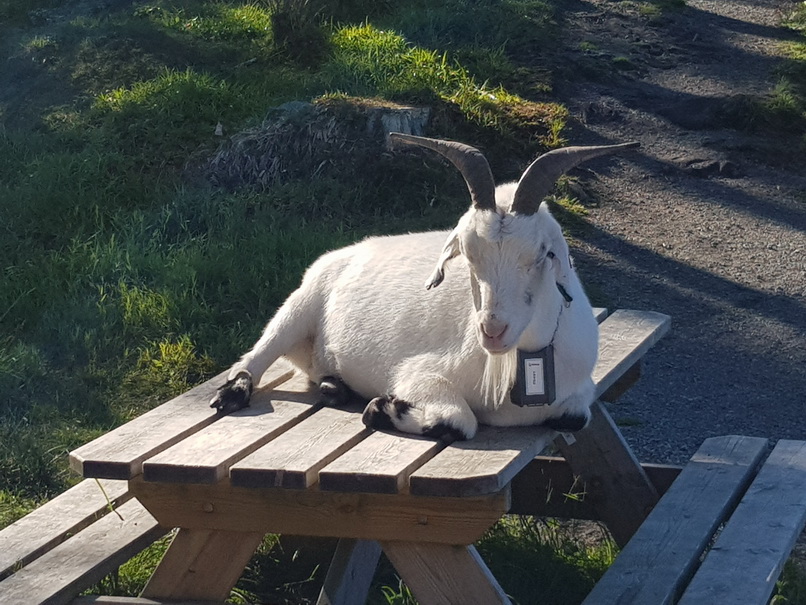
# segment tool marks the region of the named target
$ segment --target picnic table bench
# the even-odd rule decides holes
[[[450,443],[368,430],[361,422],[359,409],[320,408],[310,384],[282,360],[267,371],[248,408],[221,418],[206,405],[223,376],[216,377],[70,453],[71,466],[88,479],[0,532],[0,603],[9,604],[224,602],[265,533],[338,537],[339,543],[319,599],[320,605],[364,602],[381,548],[421,603],[509,603],[508,598],[472,545],[506,512],[602,519],[624,551],[589,599],[590,603],[633,602],[606,590],[628,576],[631,594],[639,594],[641,585],[654,582],[649,562],[652,538],[651,527],[679,527],[677,512],[701,520],[697,531],[670,531],[677,541],[664,541],[675,549],[696,533],[699,554],[666,562],[669,568],[683,568],[669,594],[678,595],[709,541],[702,536],[725,520],[750,482],[766,447],[765,440],[735,437],[756,453],[745,461],[746,448],[721,448],[719,461],[727,469],[742,468],[741,478],[714,467],[721,481],[697,483],[694,479],[708,472],[696,455],[685,469],[638,463],[601,403],[594,403],[592,425],[571,437],[538,427],[482,428],[472,441]],[[600,358],[594,374],[598,398],[612,400],[637,379],[641,357],[669,328],[669,317],[654,313],[618,310],[600,324]],[[76,596],[149,544],[178,527],[167,552],[138,599]],[[791,537],[803,527],[803,509],[792,488],[785,534]],[[783,472],[792,486],[803,486],[801,461],[796,455]],[[563,488],[582,478],[587,496],[580,502],[563,499]],[[721,495],[702,499],[721,503],[695,515],[697,488],[701,496],[714,488]],[[761,493],[770,492],[767,468],[777,468],[775,451],[756,479]],[[553,442],[563,458],[537,456]],[[777,540],[773,549],[780,560],[792,545]],[[743,514],[743,501],[731,519],[755,515],[756,504]],[[713,548],[697,574],[708,571]]]

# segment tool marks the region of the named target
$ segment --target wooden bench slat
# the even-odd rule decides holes
[[[113,506],[117,506],[131,498],[126,481],[100,480],[105,495],[94,479],[87,479],[78,484],[0,531],[0,581],[10,575],[14,570],[27,564],[64,541],[68,535],[78,532],[108,512],[107,495]]]
[[[0,602],[4,605],[62,605],[70,602],[73,597],[99,580],[166,533],[166,529],[160,527],[151,515],[135,500],[130,500],[117,509],[123,520],[113,513],[105,516],[0,583]]]
[[[450,496],[474,495],[498,491],[508,482],[537,454],[546,446],[546,430],[539,427],[508,427],[504,428],[482,427],[477,437],[470,441],[453,443],[411,475],[410,480],[411,493],[419,495]],[[593,374],[597,396],[605,392],[626,369],[637,363],[650,347],[669,330],[671,319],[660,313],[619,310],[609,316],[600,326],[600,356]],[[530,433],[534,442],[529,444]],[[447,474],[446,469],[456,469]],[[511,438],[512,446],[506,445]]]
[[[225,379],[227,373],[223,373],[73,451],[70,455],[70,467],[76,472],[86,477],[114,479],[129,479],[141,473],[143,461],[175,444],[190,435],[213,423],[218,417],[217,412],[209,407],[209,401]],[[281,384],[293,376],[295,370],[289,362],[279,359],[266,373],[262,379],[260,389],[265,390]]]
[[[368,435],[371,431],[363,424],[360,413],[343,409],[323,408],[269,443],[230,467],[230,479],[233,485],[248,487],[278,487],[305,489],[318,482],[318,471]]]
[[[435,454],[445,445],[440,441],[413,436],[375,432],[319,472],[320,489],[328,491],[379,493],[396,493],[405,489],[410,472]]]
[[[513,477],[551,442],[556,432],[540,427],[500,427],[480,426],[476,436],[472,440],[453,443],[411,475],[409,481],[411,494],[450,497],[473,496],[496,492],[509,483]]]
[[[211,425],[191,435],[179,443],[143,462],[143,475],[145,480],[179,483],[213,483],[227,476],[231,464],[249,454],[299,422],[315,411],[316,393],[307,391],[308,381],[305,376],[297,375],[286,384],[289,390],[262,391],[253,395],[250,406],[221,418]]]
[[[671,328],[671,318],[667,315],[651,311],[617,310],[599,325],[599,356],[592,375],[596,388],[595,394],[597,398],[610,388],[626,371],[637,363]]]
[[[728,522],[719,535],[681,599],[678,605],[693,605],[703,603],[736,603],[766,605],[789,555],[806,522],[806,442],[782,440],[777,444]]]
[[[608,315],[608,311],[606,308],[594,307],[593,310],[593,314],[598,324],[603,322]]]
[[[690,577],[718,525],[728,516],[752,479],[767,449],[767,439],[738,436],[708,438],[700,448],[585,600],[583,605],[661,605],[673,603]]]

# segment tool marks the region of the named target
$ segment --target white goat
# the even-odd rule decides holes
[[[574,270],[560,226],[541,200],[550,192],[557,177],[584,160],[632,147],[638,144],[564,148],[542,155],[530,165],[518,182],[495,187],[488,163],[478,150],[463,144],[393,133],[392,145],[417,145],[440,152],[462,172],[474,203],[451,232],[432,232],[372,238],[321,256],[307,271],[299,288],[291,294],[269,323],[255,347],[230,369],[228,380],[210,402],[224,414],[248,405],[253,385],[277,358],[283,355],[319,384],[325,402],[338,405],[354,393],[369,401],[362,417],[367,426],[448,439],[471,439],[479,423],[502,426],[542,424],[561,431],[579,430],[588,423],[594,388],[591,375],[597,356],[598,329],[588,300]],[[545,372],[529,384],[554,381],[554,392],[544,406],[515,405],[510,398],[518,373],[518,351],[544,351],[551,344],[554,350],[543,356]]]

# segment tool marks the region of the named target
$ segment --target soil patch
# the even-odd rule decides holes
[[[673,331],[648,355],[642,380],[610,409],[642,461],[684,463],[707,436],[742,433],[772,438],[806,439],[806,371],[806,178],[802,175],[803,141],[783,133],[748,133],[731,127],[731,110],[744,100],[769,94],[777,83],[776,68],[782,61],[781,43],[795,35],[779,24],[791,3],[779,0],[737,1],[687,0],[686,6],[648,16],[637,3],[592,0],[572,4],[566,14],[568,34],[562,56],[570,57],[569,73],[597,74],[586,82],[568,80],[559,88],[579,125],[570,139],[576,144],[638,140],[643,147],[631,156],[603,162],[579,174],[603,202],[590,213],[591,229],[580,238],[578,263],[592,289],[606,294],[610,308],[650,309],[673,317]]]

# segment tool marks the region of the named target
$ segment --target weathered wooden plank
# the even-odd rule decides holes
[[[309,390],[307,377],[299,375],[288,381],[282,390],[265,391],[254,396],[250,406],[221,418],[213,424],[189,436],[181,442],[143,462],[143,477],[148,481],[182,482],[189,483],[213,483],[227,476],[231,464],[248,455],[286,430],[300,422],[314,412],[317,394]]]
[[[64,541],[69,535],[74,534],[83,529],[109,511],[107,499],[116,507],[123,503],[131,497],[127,483],[123,481],[100,480],[100,487],[95,479],[87,479],[78,484],[0,531],[0,580],[27,564]]]
[[[166,532],[137,501],[131,500],[117,509],[118,514],[108,514],[0,583],[0,602],[4,605],[61,605],[67,603],[80,592],[98,581],[105,575],[125,562]]]
[[[593,379],[596,385],[596,394],[597,398],[607,391],[618,379],[641,359],[651,347],[659,341],[671,328],[671,318],[667,315],[649,311],[617,310],[599,325],[599,357],[593,372]]]
[[[70,455],[70,465],[73,470],[85,477],[116,479],[128,479],[141,473],[143,461],[166,449],[214,422],[219,417],[214,409],[209,408],[209,402],[216,390],[225,379],[226,373],[222,373],[214,378],[167,402],[135,419],[76,449]],[[292,365],[281,358],[264,374],[259,388],[255,393],[256,398],[289,379],[295,371]]]
[[[152,483],[136,478],[130,481],[130,490],[162,524],[169,527],[273,533],[309,536],[372,539],[404,539],[461,544],[472,544],[510,508],[509,490],[476,498],[438,498],[416,497],[403,494],[382,494],[323,492],[313,488],[306,490],[291,490],[279,488],[242,488],[229,485],[226,480],[213,485]]]
[[[509,427],[505,428],[481,426],[472,440],[453,443],[411,475],[409,481],[411,494],[435,496],[472,496],[495,492],[506,486],[513,477],[550,443],[556,432],[540,427]]]
[[[444,443],[438,440],[429,439],[406,435],[375,432],[347,452],[319,471],[320,489],[329,491],[383,493],[396,493],[406,489],[410,473],[432,457],[444,447]]]
[[[538,456],[516,475],[511,484],[512,496],[512,504],[509,513],[513,514],[574,519],[603,520],[588,492],[589,488],[586,481],[573,472],[568,462],[562,457]],[[646,463],[641,463],[642,468],[660,496],[666,492],[680,473],[683,467]]]
[[[264,533],[258,532],[193,530],[180,529],[174,537],[169,547],[143,591],[142,597],[161,599],[206,599],[223,601],[229,597],[232,588],[241,576],[246,565],[263,539]]]
[[[490,605],[511,603],[509,599],[473,546],[454,546],[450,545],[384,541],[382,546],[385,553],[418,601],[424,604],[465,605]]]
[[[754,476],[757,468],[767,450],[767,440],[753,437],[727,436],[707,439],[692,458],[666,493],[585,600],[584,604],[662,605],[673,603],[690,577],[719,524],[728,516]]]
[[[605,320],[608,315],[608,312],[606,308],[594,307],[593,310],[593,314],[597,322],[600,323]]]
[[[478,494],[500,489],[510,480],[538,453],[547,445],[547,435],[555,435],[539,427],[519,427],[503,428],[483,427],[472,441],[453,443],[411,475],[410,486],[412,494],[455,496]],[[593,374],[597,396],[614,384],[623,372],[634,366],[652,345],[669,329],[670,317],[657,313],[619,310],[608,317],[600,326],[600,356]],[[609,422],[599,422],[607,429]],[[582,433],[595,433],[594,428]],[[594,424],[597,411],[594,406]],[[530,434],[534,442],[529,444]]]
[[[806,441],[781,440],[777,444],[720,534],[679,601],[679,605],[698,605],[702,603],[735,603],[764,605],[768,603],[786,561],[806,522]]]
[[[659,496],[607,411],[601,403],[595,401],[591,409],[592,417],[589,426],[583,431],[571,436],[560,436],[554,442],[573,470],[586,484],[587,498],[607,525],[616,543],[624,547],[655,505]]]
[[[360,413],[343,409],[323,408],[234,465],[230,469],[230,479],[233,485],[248,487],[279,487],[304,489],[318,482],[318,471],[324,467],[368,435],[371,431],[363,425]]]
[[[373,579],[381,553],[381,548],[379,542],[372,540],[360,540],[344,538],[339,541],[317,601],[317,605],[349,605],[366,602],[371,583]]]

